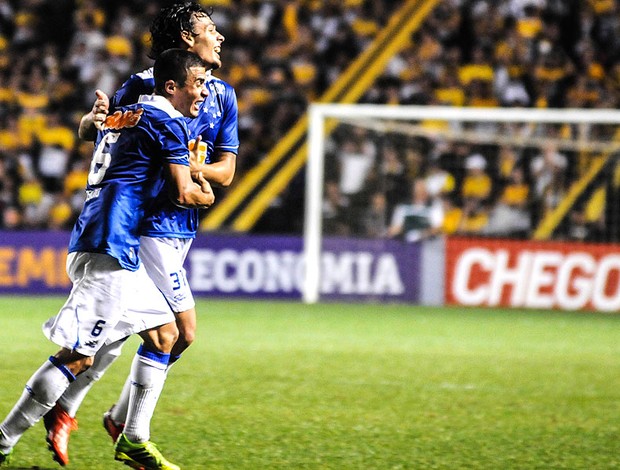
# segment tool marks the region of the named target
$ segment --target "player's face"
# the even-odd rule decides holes
[[[210,65],[213,71],[221,66],[221,57],[220,59],[221,45],[225,39],[223,35],[218,32],[214,23],[208,16],[201,16],[196,18],[196,22],[194,25],[193,34],[189,42],[189,50],[197,54]]]
[[[201,104],[208,95],[208,91],[205,85],[206,82],[207,72],[204,67],[191,67],[188,72],[186,83],[177,88],[175,94],[171,97],[171,101],[174,107],[185,116],[194,118],[198,116]]]

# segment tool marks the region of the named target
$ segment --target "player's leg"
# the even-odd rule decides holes
[[[120,355],[125,338],[103,346],[96,354],[92,366],[77,376],[75,380],[71,382],[66,390],[49,412],[44,415],[43,420],[47,435],[46,439],[58,462],[68,462],[68,445],[71,432],[78,429],[78,423],[75,417],[78,409],[95,382],[99,380],[108,368]]]
[[[60,398],[57,403],[69,416],[75,417],[80,406],[88,393],[94,384],[101,379],[107,370],[120,356],[127,337],[109,344],[104,345],[96,354],[92,366],[82,373],[77,376],[75,381],[70,385],[66,391]]]
[[[90,359],[74,351],[64,348],[55,355],[46,360],[34,374],[30,377],[20,398],[0,425],[0,450],[3,462],[11,452],[17,442],[26,431],[40,420],[43,415],[47,413],[73,380],[76,374],[89,365]]]
[[[174,310],[176,322],[179,332],[179,336],[171,352],[169,365],[166,371],[166,375],[173,364],[180,358],[182,353],[194,340],[196,328],[196,319],[195,304],[183,264],[191,245],[192,239],[184,239],[141,237],[140,257],[149,278],[164,297],[167,307],[160,307],[167,311]],[[129,377],[118,400],[104,415],[103,424],[110,437],[115,441],[125,424],[129,400],[129,394],[131,381]],[[147,310],[143,305],[140,312],[130,312],[134,315],[146,316]],[[156,313],[157,305],[148,308],[152,314]],[[141,297],[154,299],[155,295]],[[149,282],[143,281],[141,285],[147,286]]]
[[[179,331],[179,337],[172,349],[171,354],[171,364],[177,361],[185,350],[192,344],[195,339],[197,323],[196,316],[196,311],[194,307],[176,314],[175,315],[177,327]]]
[[[196,319],[195,302],[189,284],[186,271],[183,266],[193,240],[189,239],[165,238],[141,237],[141,257],[147,273],[164,296],[175,316],[179,333],[179,337],[171,353],[171,363],[175,363],[194,340],[196,331]]]
[[[43,330],[47,337],[64,348],[56,357],[57,361],[74,376],[67,375],[71,382],[75,382],[75,377],[93,363],[94,357],[106,340],[118,321],[124,306],[124,293],[134,274],[121,268],[115,259],[106,255],[86,253],[70,253],[67,263],[67,271],[73,283],[72,291],[66,303],[57,315],[44,324]],[[46,439],[57,461],[62,465],[68,463],[66,444],[68,437],[59,441],[56,435],[47,433]],[[61,394],[51,394],[46,397],[57,401],[70,385],[66,383]],[[55,405],[48,401],[44,415]],[[72,354],[79,354],[82,358],[79,364]]]
[[[140,457],[150,453],[142,447],[150,445],[150,422],[166,378],[170,355],[164,364],[162,355],[153,355],[148,362],[139,353],[133,360],[131,386],[123,388],[128,393],[112,408],[108,416],[104,418],[104,424],[110,434],[120,428],[125,406],[128,402],[124,430],[116,443],[116,458],[130,464],[149,466],[166,460],[159,453],[148,455],[144,461]],[[165,298],[169,306],[167,310],[178,312],[194,308],[194,303],[183,266],[183,262],[192,240],[160,239],[141,237],[141,259],[149,276]],[[155,344],[163,339],[152,333],[163,334],[163,327],[140,334],[145,341],[143,346],[148,351],[164,351],[163,346]],[[165,461],[166,468],[178,468]],[[185,333],[192,333],[190,325],[185,328]],[[178,334],[177,326],[173,323],[175,330]],[[109,424],[118,424],[114,428]],[[156,448],[148,448],[154,452]],[[192,326],[195,330],[195,320]]]
[[[131,387],[131,376],[128,376],[121,393],[117,401],[104,415],[103,420],[103,425],[113,442],[115,442],[124,429],[127,417]],[[196,328],[196,316],[195,309],[193,308],[175,315],[176,319],[176,324],[179,331],[179,336],[172,349],[165,377],[166,380],[169,371],[172,366],[178,359],[183,351],[193,342]]]
[[[139,466],[146,468],[179,468],[166,460],[150,441],[150,423],[166,377],[165,371],[167,367],[172,347],[178,335],[178,331],[174,322],[143,333],[144,342],[139,348],[134,358],[130,372],[131,382],[129,393],[129,402],[124,430],[116,442],[115,451],[115,458],[130,465]]]
[[[158,351],[165,348],[160,344],[171,339],[155,336],[165,334],[167,330],[156,328],[162,325],[174,322],[175,318],[167,301],[147,273],[142,267],[138,272],[136,277],[139,281],[136,290],[136,295],[129,302],[129,307],[126,313],[117,326],[116,330],[119,334],[128,335],[139,333],[146,338],[146,347]],[[114,443],[123,430],[126,421],[132,380],[130,372],[127,378],[125,384],[117,401],[103,416],[103,424]],[[148,334],[154,334],[153,340],[149,338]],[[172,326],[175,337],[177,333]],[[155,345],[151,346],[152,341]]]
[[[144,341],[134,357],[131,369],[131,381],[130,396],[124,432],[131,442],[144,442],[150,439],[150,422],[158,399],[164,384],[166,376],[165,372],[168,365],[171,350],[178,336],[178,331],[174,322],[159,327],[140,334]]]

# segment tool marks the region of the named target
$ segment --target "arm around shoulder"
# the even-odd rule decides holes
[[[173,164],[168,165],[170,179],[171,199],[176,205],[186,208],[200,208],[204,209],[210,207],[215,201],[215,196],[209,183],[199,174],[197,183],[193,180],[188,166]]]
[[[192,175],[196,176],[197,173],[199,173],[214,186],[223,187],[228,187],[233,181],[236,169],[236,155],[234,152],[226,151],[216,152],[215,161],[209,164],[202,164],[196,170],[196,167],[192,167]]]

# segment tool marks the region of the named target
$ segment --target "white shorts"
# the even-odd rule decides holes
[[[43,333],[52,341],[60,346],[87,356],[93,356],[104,343],[123,315],[128,288],[132,283],[135,273],[122,268],[116,259],[108,255],[94,253],[78,252],[69,254],[67,260],[67,273],[73,284],[72,289],[67,300],[56,316],[49,319],[43,326]]]
[[[135,279],[135,285],[128,300],[128,308],[115,329],[109,336],[107,342],[112,342],[143,331],[175,321],[174,313],[179,313],[193,308],[195,304],[183,265],[193,239],[181,239],[141,237],[139,255],[142,262]]]
[[[146,271],[157,287],[161,291],[173,312],[178,313],[191,309],[196,305],[187,278],[186,271],[183,266],[193,239],[160,238],[144,237],[140,237],[140,247],[139,256],[145,267]]]

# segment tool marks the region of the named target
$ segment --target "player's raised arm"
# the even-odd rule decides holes
[[[78,134],[79,138],[88,141],[94,141],[96,137],[97,131],[104,123],[109,111],[109,106],[110,104],[108,96],[101,90],[96,90],[96,99],[90,112],[86,114],[81,118],[78,130]]]

